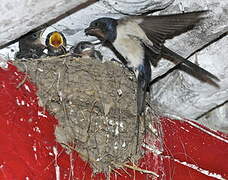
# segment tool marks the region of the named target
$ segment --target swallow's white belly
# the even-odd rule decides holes
[[[113,45],[118,52],[125,58],[128,63],[127,66],[131,68],[136,69],[141,65],[143,64],[144,54],[144,50],[140,43],[137,39],[131,37],[126,34],[123,34],[127,32],[125,32],[121,29],[117,29],[117,35],[116,39],[113,43]]]

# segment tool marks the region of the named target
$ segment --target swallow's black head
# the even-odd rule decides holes
[[[117,20],[112,18],[100,18],[96,20],[95,20],[92,22],[91,22],[89,27],[85,29],[85,34],[88,35],[94,36],[96,37],[103,42],[107,41],[114,42],[114,41],[116,38],[116,34]]]
[[[43,33],[43,31],[31,31],[21,37],[21,39],[30,41],[34,41],[41,38],[41,37]]]
[[[94,45],[90,42],[86,41],[82,41],[78,43],[75,49],[76,49],[80,52],[82,52],[88,50],[94,50]]]
[[[90,51],[93,52],[94,50],[94,45],[90,42],[86,41],[82,41],[80,42],[75,46],[71,47],[70,52],[71,54],[75,55],[79,55],[83,53],[84,52]]]
[[[30,34],[29,38],[33,40],[39,39],[41,35],[41,33],[40,32],[37,32]]]

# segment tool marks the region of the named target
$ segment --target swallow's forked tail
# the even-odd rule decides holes
[[[186,67],[184,68],[186,69],[195,75],[200,79],[211,84],[218,86],[216,82],[214,81],[220,81],[219,78],[214,75],[206,70],[195,64],[181,56],[164,46],[163,47],[162,52],[162,56],[173,62],[178,65],[178,64]]]

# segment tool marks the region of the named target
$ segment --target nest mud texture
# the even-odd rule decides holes
[[[157,135],[154,134],[152,116],[149,110],[146,116],[140,120],[139,136],[137,129],[136,102],[136,85],[134,75],[125,68],[121,67],[119,63],[108,62],[102,63],[95,59],[82,59],[69,57],[59,58],[55,58],[17,61],[13,63],[22,71],[27,73],[32,81],[37,85],[40,105],[44,107],[59,120],[59,124],[56,128],[55,134],[58,142],[69,150],[75,149],[84,159],[90,162],[95,172],[109,172],[116,167],[120,167],[122,163],[132,161],[136,162],[145,152],[140,147],[145,141],[145,134],[150,134],[150,138],[155,139]]]

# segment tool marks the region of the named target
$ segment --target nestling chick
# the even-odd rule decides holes
[[[60,32],[55,31],[53,32],[52,32],[47,35],[45,43],[47,48],[48,52],[47,51],[48,56],[57,56],[62,55],[67,53],[66,48],[67,42],[66,44],[66,39],[62,33]]]
[[[70,51],[70,54],[71,52],[72,56],[78,57],[89,58],[87,57],[91,58],[95,58],[98,59],[102,61],[103,58],[100,52],[96,50],[95,50],[94,46],[95,45],[90,42],[86,41],[82,41],[77,44],[77,45],[72,47]]]
[[[42,44],[41,39],[40,39],[43,33],[43,30],[39,31],[35,31],[37,32],[32,31],[26,34],[19,39],[19,50],[15,55],[15,57],[19,59],[26,58],[34,58],[32,59],[40,58],[44,53],[45,45]]]

